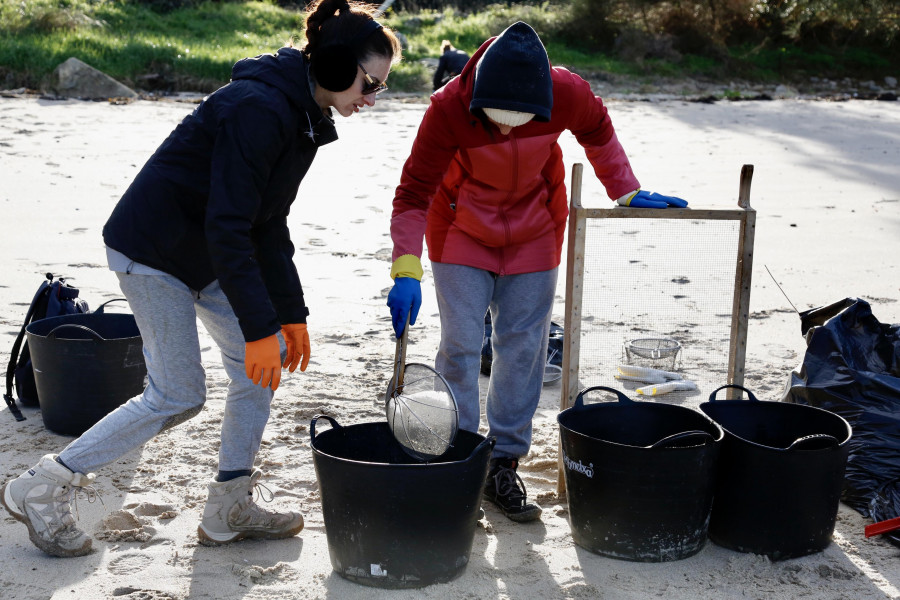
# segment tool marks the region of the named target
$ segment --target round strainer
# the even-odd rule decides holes
[[[389,425],[395,438],[409,455],[423,461],[432,460],[444,454],[452,445],[458,430],[458,410],[454,395],[446,381],[437,371],[424,364],[412,363],[405,366],[399,387],[392,378],[386,397],[386,412]]]
[[[682,349],[681,344],[675,339],[668,337],[648,337],[644,338],[633,339],[625,343],[623,348],[627,364],[648,366],[655,368],[660,364],[666,365],[669,370],[673,370]]]

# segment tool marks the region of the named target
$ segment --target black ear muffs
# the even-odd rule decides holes
[[[310,70],[318,85],[331,92],[341,92],[351,87],[357,76],[358,61],[355,53],[350,45],[344,44],[336,44],[322,47],[310,57]]]

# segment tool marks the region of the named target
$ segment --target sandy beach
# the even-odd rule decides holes
[[[93,535],[95,552],[83,558],[58,559],[45,556],[29,542],[26,527],[0,512],[0,595],[5,600],[84,598],[166,599],[395,598],[586,598],[691,600],[733,598],[781,600],[900,598],[900,548],[862,534],[868,520],[841,504],[832,544],[822,553],[780,562],[708,544],[693,557],[665,563],[634,563],[595,555],[573,544],[566,503],[556,495],[559,384],[545,386],[535,422],[533,447],[519,469],[530,493],[544,508],[542,521],[522,525],[511,522],[489,504],[476,530],[468,565],[459,579],[415,590],[396,591],[360,586],[332,572],[310,444],[309,420],[320,412],[347,424],[384,420],[380,403],[392,368],[394,343],[385,299],[391,284],[389,222],[393,192],[426,105],[420,102],[380,98],[376,106],[337,123],[340,141],[322,148],[293,205],[290,224],[307,303],[313,356],[306,373],[284,374],[257,461],[277,507],[300,507],[307,527],[294,539],[267,542],[247,541],[216,549],[198,545],[196,531],[215,463],[226,380],[214,343],[202,334],[209,400],[201,414],[101,470],[96,481],[103,502],[78,501],[79,525]],[[750,201],[757,214],[745,383],[761,400],[779,400],[791,372],[803,359],[805,348],[798,316],[766,271],[768,266],[799,311],[855,296],[868,300],[881,323],[900,323],[900,102],[788,100],[704,103],[608,100],[614,126],[644,188],[685,198],[694,206],[735,207],[742,164],[755,165]],[[68,277],[92,308],[120,294],[115,276],[107,269],[100,231],[112,208],[143,163],[193,105],[187,102],[142,100],[122,105],[21,96],[0,98],[0,363],[5,365],[28,304],[45,271]],[[18,424],[5,408],[0,411],[0,480],[16,476],[47,453],[60,451],[71,439],[45,430],[38,409],[24,409],[27,420]],[[429,264],[425,260],[424,303],[411,336],[408,361],[432,364],[440,334]],[[610,206],[601,185],[587,168],[582,195],[586,206]],[[586,159],[573,136],[561,138],[567,168]],[[565,278],[561,275],[553,321],[563,323]],[[367,501],[378,504],[377,489]]]

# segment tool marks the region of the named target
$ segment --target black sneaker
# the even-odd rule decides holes
[[[538,505],[528,502],[523,481],[516,471],[518,464],[518,460],[513,458],[498,458],[490,460],[490,466],[484,490],[484,497],[495,504],[509,519],[518,522],[525,522],[535,520],[540,517],[542,510]]]

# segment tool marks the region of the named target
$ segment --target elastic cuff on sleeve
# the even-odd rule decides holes
[[[636,194],[641,190],[638,189],[624,195],[617,200],[618,204],[624,206],[629,206],[631,201]]]
[[[415,279],[421,281],[424,273],[420,258],[411,254],[407,254],[399,257],[393,262],[390,275],[393,280],[399,277],[410,277]]]

